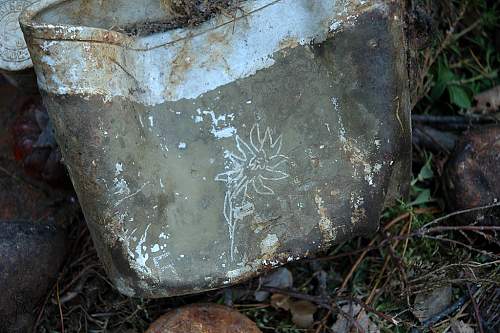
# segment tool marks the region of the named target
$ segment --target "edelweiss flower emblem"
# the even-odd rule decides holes
[[[287,157],[281,153],[282,145],[282,135],[274,140],[268,127],[264,133],[261,133],[259,125],[255,124],[250,131],[250,144],[246,143],[239,135],[235,137],[237,152],[225,151],[225,157],[227,161],[226,171],[217,175],[214,180],[225,182],[227,188],[225,196],[224,209],[224,216],[227,224],[228,224],[231,243],[231,257],[233,260],[234,254],[234,237],[237,221],[242,220],[246,217],[253,214],[255,208],[252,201],[255,195],[274,195],[275,193],[272,187],[272,182],[284,179],[290,176],[282,169],[286,166]]]

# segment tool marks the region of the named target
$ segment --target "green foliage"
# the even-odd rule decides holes
[[[417,206],[424,205],[433,201],[431,193],[431,189],[424,187],[427,181],[434,179],[434,173],[432,169],[432,154],[429,154],[427,159],[425,163],[416,177],[412,180],[411,185],[411,192],[413,200],[407,206]]]
[[[494,37],[500,28],[500,7],[499,3],[481,0],[470,0],[452,1],[449,0],[435,3],[421,1],[429,7],[441,9],[436,14],[435,20],[438,26],[438,32],[434,37],[434,47],[423,51],[423,57],[430,66],[424,76],[427,89],[416,107],[416,112],[447,114],[460,112],[472,108],[474,95],[500,84],[500,79],[498,73],[500,66],[500,55],[498,41]],[[437,17],[444,14],[449,17]]]

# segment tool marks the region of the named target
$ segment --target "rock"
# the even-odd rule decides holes
[[[2,291],[2,297],[0,297],[0,332],[29,332],[34,322],[33,309],[44,296],[58,275],[60,266],[63,262],[66,245],[66,239],[64,231],[52,224],[38,223],[23,221],[0,221],[0,284]]]
[[[494,125],[472,130],[463,136],[457,145],[445,168],[445,197],[450,211],[456,211],[494,204],[500,201],[500,126]],[[456,220],[463,224],[498,225],[500,221],[500,208],[496,207],[457,215]]]
[[[188,306],[173,310],[161,317],[150,326],[146,333],[239,333],[262,333],[255,323],[237,311],[227,307],[215,304],[195,304]]]

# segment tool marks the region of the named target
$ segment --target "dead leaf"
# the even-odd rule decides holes
[[[302,300],[300,301],[294,302],[290,304],[290,311],[292,315],[292,320],[295,325],[299,328],[309,328],[313,326],[314,320],[314,315],[317,310],[317,306],[308,301]]]
[[[452,290],[451,286],[447,286],[436,289],[429,293],[422,293],[417,295],[415,299],[413,313],[417,319],[421,322],[423,322],[430,318],[434,316],[448,307],[451,302],[452,294]]]
[[[278,309],[282,309],[288,311],[290,310],[290,306],[291,302],[290,297],[286,296],[282,294],[273,294],[271,297],[271,304],[274,308]]]
[[[362,309],[360,305],[347,304],[347,305],[342,306],[341,310],[345,313],[351,315],[353,319],[357,321],[358,325],[367,333],[380,333],[380,329],[378,327],[369,317],[366,313],[364,309]],[[333,332],[340,333],[344,333],[357,332],[356,326],[352,322],[352,320],[341,313],[338,316],[336,321],[333,325],[331,329]]]
[[[485,114],[498,112],[500,109],[500,85],[481,93],[474,96],[474,100],[477,102],[476,106],[471,110],[476,113],[481,113]]]
[[[451,321],[451,329],[452,333],[473,333],[475,332],[473,328],[469,325],[463,322],[464,321],[460,321],[453,319]]]
[[[293,286],[293,277],[291,272],[287,269],[283,267],[271,273],[260,278],[260,285],[267,287],[272,287],[276,288],[285,289],[289,288]],[[269,292],[263,291],[255,291],[255,297],[256,301],[261,302],[265,301],[269,296]]]
[[[292,320],[295,325],[300,328],[309,328],[313,325],[314,321],[314,315],[317,310],[317,306],[310,302],[302,300],[293,302],[290,297],[279,293],[271,295],[271,304],[274,308],[278,309],[282,309],[288,311],[292,314]]]

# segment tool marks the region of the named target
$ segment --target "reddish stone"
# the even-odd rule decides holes
[[[495,125],[472,130],[463,136],[457,145],[446,167],[445,174],[445,195],[450,211],[458,211],[477,207],[490,205],[500,201],[500,126]],[[456,220],[462,224],[500,225],[500,208],[496,207],[457,215]]]
[[[149,327],[146,333],[244,333],[262,333],[255,323],[237,311],[227,307],[215,304],[196,304],[173,310],[161,317]]]

